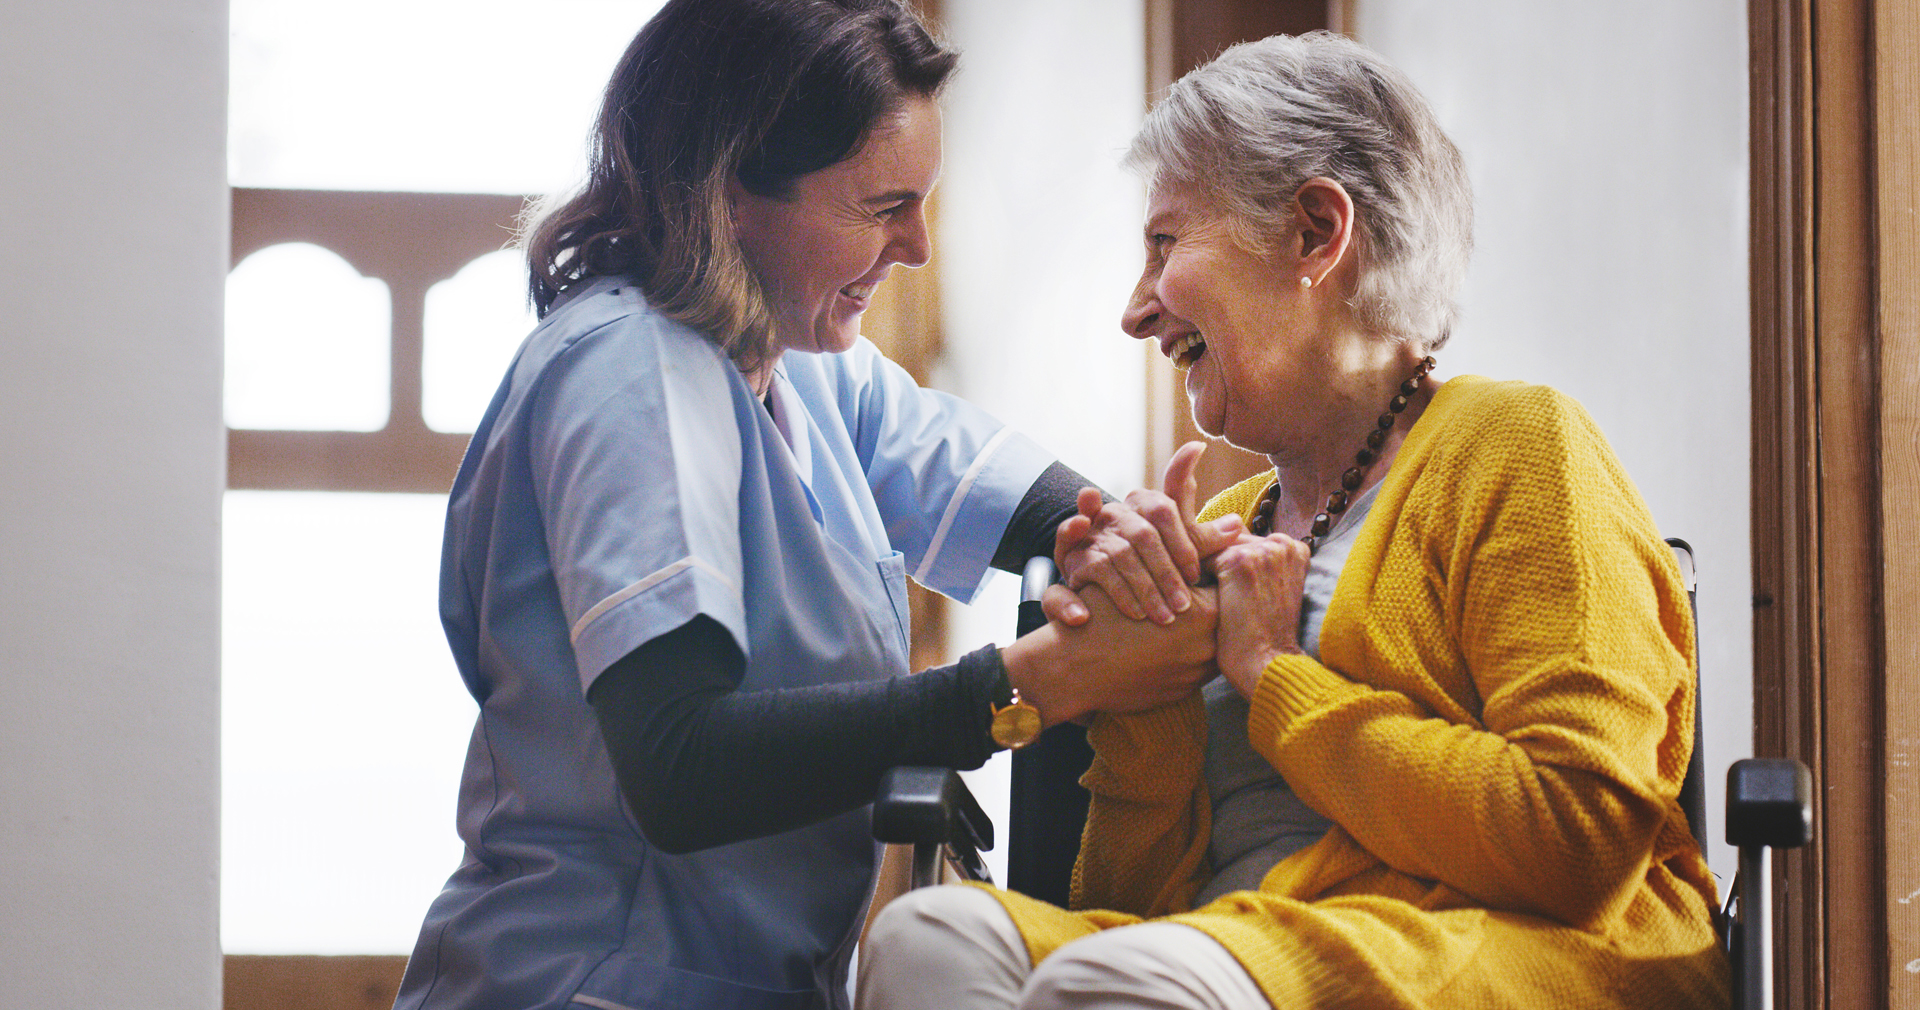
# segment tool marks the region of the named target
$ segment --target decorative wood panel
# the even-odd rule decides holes
[[[400,193],[235,188],[233,192],[232,263],[275,243],[308,242],[340,255],[362,275],[385,281],[392,297],[391,364],[391,407],[387,426],[379,432],[229,430],[229,484],[237,489],[378,491],[444,493],[451,485],[469,436],[430,430],[421,413],[422,325],[426,291],[480,256],[509,246],[526,198],[484,194]]]
[[[403,956],[227,955],[224,960],[224,1010],[391,1010],[407,960]]]

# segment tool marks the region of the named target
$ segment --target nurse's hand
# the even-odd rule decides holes
[[[1054,620],[1000,650],[1010,683],[1020,692],[1022,700],[1037,707],[1046,726],[1100,711],[1137,711],[1158,707],[1183,698],[1218,673],[1214,664],[1217,591],[1211,587],[1190,588],[1190,606],[1167,626],[1126,618],[1099,586],[1088,586],[1081,595],[1092,619],[1075,628]],[[1067,589],[1054,585],[1049,594],[1067,594]]]
[[[1196,522],[1194,471],[1206,443],[1190,442],[1180,448],[1169,462],[1163,481],[1164,491],[1135,490],[1122,502],[1105,502],[1097,488],[1082,488],[1077,502],[1080,514],[1062,522],[1056,534],[1055,560],[1066,586],[1075,591],[1092,584],[1103,590],[1122,614],[1134,620],[1149,619],[1166,626],[1191,605],[1190,587],[1202,582],[1204,560],[1234,541],[1245,528],[1237,514],[1202,524]],[[1074,626],[1086,622],[1090,613],[1076,596],[1069,594],[1047,609],[1051,617]]]

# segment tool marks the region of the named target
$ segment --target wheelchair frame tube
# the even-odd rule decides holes
[[[913,852],[911,872],[911,888],[916,889],[927,887],[940,883],[941,844],[933,842],[920,842],[913,845]]]
[[[1734,977],[1735,986],[1734,1003],[1737,1010],[1773,1010],[1772,920],[1770,894],[1772,884],[1771,849],[1764,845],[1740,846],[1736,920],[1739,933],[1739,949],[1733,953],[1739,961]]]

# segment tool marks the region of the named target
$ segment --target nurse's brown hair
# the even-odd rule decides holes
[[[563,289],[594,276],[623,276],[637,282],[653,307],[715,341],[744,371],[754,371],[775,354],[772,316],[761,286],[740,252],[730,212],[728,180],[759,196],[783,198],[797,178],[855,155],[876,124],[913,96],[936,98],[958,60],[901,0],[670,0],[631,42],[609,83],[594,132],[589,176],[578,192],[539,214],[527,237],[531,299],[543,316]]]

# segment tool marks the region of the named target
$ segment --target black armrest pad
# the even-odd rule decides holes
[[[900,765],[883,773],[874,807],[872,832],[877,840],[893,844],[956,843],[979,850],[990,850],[994,845],[993,826],[956,771],[948,768]]]
[[[1810,772],[1805,765],[1794,759],[1755,759],[1738,760],[1729,768],[1727,784],[1726,835],[1728,843],[1737,846],[1762,845],[1777,848],[1793,848],[1807,844],[1812,838],[1812,782]]]

